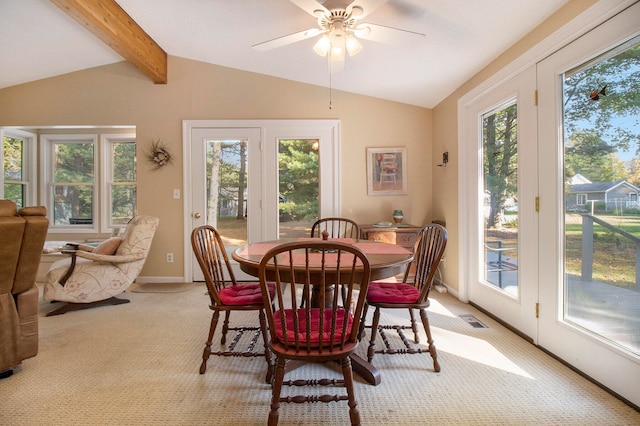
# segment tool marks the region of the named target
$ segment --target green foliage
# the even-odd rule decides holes
[[[484,187],[489,196],[489,216],[487,220],[487,227],[497,226],[499,214],[503,211],[506,199],[518,193],[517,192],[517,105],[514,103],[493,113],[483,116],[483,159]]]
[[[22,140],[4,136],[4,142],[3,140],[4,152],[3,164],[4,168],[4,199],[12,200],[17,204],[18,208],[24,207],[24,187],[21,182],[23,179],[22,173],[23,163],[23,144]]]
[[[565,175],[567,179],[578,172],[593,182],[615,181],[624,179],[634,183],[640,183],[640,178],[634,167],[634,160],[627,167],[616,155],[617,150],[627,151],[635,149],[636,155],[640,154],[640,45],[631,46],[612,56],[608,54],[574,70],[566,73],[564,84],[565,148]]]
[[[509,228],[518,229],[519,226],[519,222],[518,217],[517,217],[512,220],[508,220],[503,224],[504,228]]]
[[[595,131],[602,139],[612,146],[620,149],[636,148],[636,152],[640,155],[640,135],[629,127],[620,125],[621,119],[628,123],[640,124],[640,59],[640,45],[635,45],[613,56],[572,72],[567,73],[564,84],[565,90],[565,103],[564,108],[567,138],[574,133],[587,130]],[[591,95],[595,90],[600,90],[606,86],[605,95],[598,95],[598,99],[593,99]]]
[[[136,182],[136,146],[135,142],[128,142],[124,143],[114,143],[114,163],[113,178],[114,182]]]
[[[55,153],[54,163],[55,167],[54,172],[54,182],[59,183],[93,183],[95,178],[94,167],[94,143],[56,143],[54,149]]]
[[[218,216],[231,214],[221,211],[221,200],[235,200],[235,211],[233,216],[238,219],[243,219],[245,210],[245,192],[247,185],[247,142],[243,140],[215,141],[207,143],[206,170],[208,186],[208,204],[212,204],[208,208],[216,211]],[[213,173],[217,173],[216,177],[212,177]],[[217,195],[211,192],[217,190]],[[217,205],[212,205],[217,201]]]
[[[317,150],[313,148],[317,140],[280,140],[279,145],[279,199],[280,220],[308,220],[317,218],[318,212],[319,178],[319,160]],[[247,177],[247,146],[245,141],[213,141],[207,147],[207,179],[209,183],[209,191],[218,191],[218,205],[213,207],[217,211],[219,216],[223,213],[221,207],[222,200],[237,200],[237,205],[233,206],[236,212],[236,218],[244,217],[244,201]],[[213,181],[211,175],[214,168],[218,175]],[[214,199],[213,194],[209,194],[209,200]],[[214,149],[214,144],[218,144],[219,150]],[[224,215],[228,216],[231,212],[225,211]]]
[[[279,191],[286,201],[280,204],[280,210],[293,220],[314,220],[318,217],[319,177],[319,158],[317,150],[312,149],[317,140],[281,140],[279,144]]]
[[[627,173],[624,163],[614,154],[614,148],[605,142],[595,130],[589,131],[579,131],[572,134],[570,138],[565,144],[565,179],[568,180],[573,176],[578,173],[582,175],[593,182],[606,182],[622,180],[626,179]]]

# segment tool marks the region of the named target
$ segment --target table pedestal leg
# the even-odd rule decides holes
[[[334,290],[334,285],[327,285],[324,291],[324,295],[322,295],[319,289],[320,286],[312,285],[311,304],[312,307],[318,307],[323,305],[321,302],[323,296],[325,301],[324,306],[328,308],[332,307],[333,294]]]
[[[381,383],[381,375],[379,371],[371,364],[366,361],[366,360],[355,354],[352,354],[350,357],[352,366],[352,370],[361,377],[368,383],[375,386]]]

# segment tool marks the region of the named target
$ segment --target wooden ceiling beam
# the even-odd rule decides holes
[[[139,69],[155,83],[160,84],[167,84],[167,53],[113,0],[49,0]]]

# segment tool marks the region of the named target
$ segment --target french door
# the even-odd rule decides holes
[[[229,254],[238,247],[249,243],[288,237],[308,236],[312,224],[317,218],[340,215],[339,162],[339,122],[334,120],[288,120],[238,121],[197,120],[184,122],[185,158],[189,160],[185,167],[185,228],[189,230],[201,225],[208,224],[218,228]],[[190,241],[185,241],[185,277],[191,277],[196,281],[202,280],[203,276],[191,252]],[[240,271],[238,265],[232,262],[237,279],[255,279]]]
[[[537,160],[535,108],[535,66],[467,104],[464,113],[466,141],[464,167],[467,182],[463,208],[467,214],[466,222],[468,243],[466,247],[468,294],[469,301],[490,312],[533,340],[537,338],[537,320],[535,314],[538,290],[537,277],[537,217],[535,211]]]
[[[537,68],[539,96],[538,119],[540,157],[545,159],[539,175],[540,201],[540,315],[538,344],[636,405],[640,405],[640,286],[638,269],[640,260],[640,223],[637,200],[639,188],[631,183],[634,179],[626,164],[633,165],[640,148],[632,135],[640,134],[638,121],[640,68],[640,2],[635,4],[539,63]]]

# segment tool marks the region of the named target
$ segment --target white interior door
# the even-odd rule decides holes
[[[491,313],[535,341],[537,337],[536,305],[538,294],[537,271],[537,216],[535,209],[537,162],[535,92],[535,66],[484,94],[465,105],[465,157],[464,164],[466,192],[460,206],[467,214],[468,238],[465,257],[469,301]]]
[[[638,99],[637,83],[640,79],[640,39],[634,39],[640,31],[640,2],[622,12],[538,64],[540,158],[546,159],[539,175],[540,199],[540,303],[539,344],[634,404],[640,406],[640,324],[638,316],[640,305],[638,274],[638,231],[626,231],[628,220],[640,222],[631,215],[624,219],[625,205],[635,202],[632,190],[626,200],[621,192],[628,185],[617,181],[620,168],[616,167],[618,154],[615,131],[640,133],[637,123]],[[616,111],[625,111],[635,100],[629,120],[613,122],[612,118]],[[610,279],[617,263],[626,261],[631,265],[621,268],[622,278]],[[620,55],[629,55],[630,61],[620,61]],[[609,240],[616,241],[616,245],[602,245]],[[617,187],[609,190],[612,179]],[[594,191],[596,185],[607,191]],[[597,269],[605,270],[599,275]]]
[[[261,238],[263,225],[262,202],[262,165],[260,149],[261,141],[261,128],[227,128],[193,127],[190,135],[191,153],[190,164],[191,184],[189,194],[191,198],[190,229],[207,224],[215,227],[221,235],[229,256],[238,247]],[[194,280],[199,281],[205,279],[190,249],[190,255]],[[252,279],[242,272],[234,261],[233,268],[237,279]],[[267,218],[274,213],[263,215]]]

